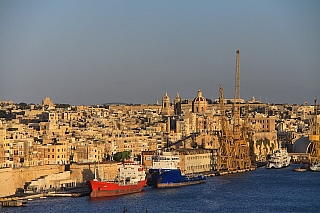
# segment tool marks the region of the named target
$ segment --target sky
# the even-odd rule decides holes
[[[195,99],[200,88],[205,98],[215,99],[219,97],[219,83],[223,87],[225,98],[233,98],[235,85],[236,50],[240,50],[240,95],[244,100],[255,99],[270,103],[282,103],[313,104],[315,98],[320,98],[320,0],[244,0],[240,1],[236,0],[163,0],[159,1],[139,0],[89,0],[58,0],[52,1],[34,0],[30,1],[2,0],[0,4],[0,101],[10,101],[40,104],[47,96],[57,103],[66,103],[74,105],[90,105],[114,102],[141,104],[153,104],[160,101],[166,92],[172,100],[178,92],[182,99]]]

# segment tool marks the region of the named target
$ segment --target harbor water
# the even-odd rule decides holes
[[[147,187],[140,193],[108,198],[90,199],[89,197],[69,198],[58,198],[36,199],[28,202],[25,207],[4,207],[0,208],[0,212],[79,212],[103,212],[122,213],[126,208],[126,212],[141,213],[145,212],[152,213],[158,213],[160,212],[171,213],[220,212],[304,212],[320,212],[320,173],[312,172],[295,172],[291,170],[300,165],[291,165],[290,167],[282,169],[273,169],[259,168],[254,171],[233,174],[221,176],[208,177],[206,183],[178,188],[164,189],[158,189]]]

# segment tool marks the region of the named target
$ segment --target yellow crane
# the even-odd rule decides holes
[[[314,106],[313,126],[311,135],[309,135],[309,140],[311,141],[310,158],[310,164],[314,164],[316,162],[320,162],[320,140],[319,125],[317,121],[317,110],[318,112],[317,105],[317,99],[315,99]]]
[[[240,129],[240,75],[240,50],[236,50],[236,67],[235,86],[235,90],[233,108],[233,117],[234,121],[233,126],[233,141],[235,148],[235,163],[236,169],[243,169],[250,168],[251,164],[249,147],[247,142],[246,141],[246,136],[245,134],[241,134]]]
[[[221,131],[219,140],[220,144],[220,147],[218,157],[217,166],[217,170],[233,170],[234,165],[234,161],[235,157],[234,146],[232,143],[232,134],[229,128],[228,127],[227,117],[226,117],[224,104],[225,104],[222,86],[220,84],[219,89],[219,98],[221,122]]]
[[[240,52],[238,49],[236,60],[236,72],[235,89],[233,105],[233,127],[231,132],[228,126],[226,115],[225,115],[223,90],[220,84],[219,93],[219,97],[221,117],[221,127],[220,144],[220,148],[217,168],[220,170],[227,170],[232,171],[240,169],[246,169],[250,168],[251,164],[249,146],[246,140],[246,133],[241,134],[240,129],[241,126],[240,121]]]

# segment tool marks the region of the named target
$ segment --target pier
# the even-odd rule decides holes
[[[1,201],[1,206],[4,207],[22,207],[24,204],[24,202],[20,200],[10,200],[6,201]]]
[[[256,170],[256,167],[252,167],[247,169],[242,169],[230,171],[226,170],[227,171],[216,171],[210,172],[203,174],[207,177],[210,177],[219,176],[231,174],[240,173]]]

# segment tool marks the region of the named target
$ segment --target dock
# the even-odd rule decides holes
[[[217,171],[205,173],[204,175],[207,177],[219,176],[231,174],[240,173],[256,170],[256,168],[254,167],[250,167],[252,168],[244,169],[229,171]]]
[[[66,193],[60,193],[52,192],[54,193],[49,193],[45,195],[48,197],[76,197],[89,196],[90,194],[90,192],[82,192]]]
[[[19,201],[17,197],[12,197],[14,198],[2,198],[0,201],[1,206],[4,207],[20,207],[24,206],[25,203],[26,205],[26,201],[20,200]]]

